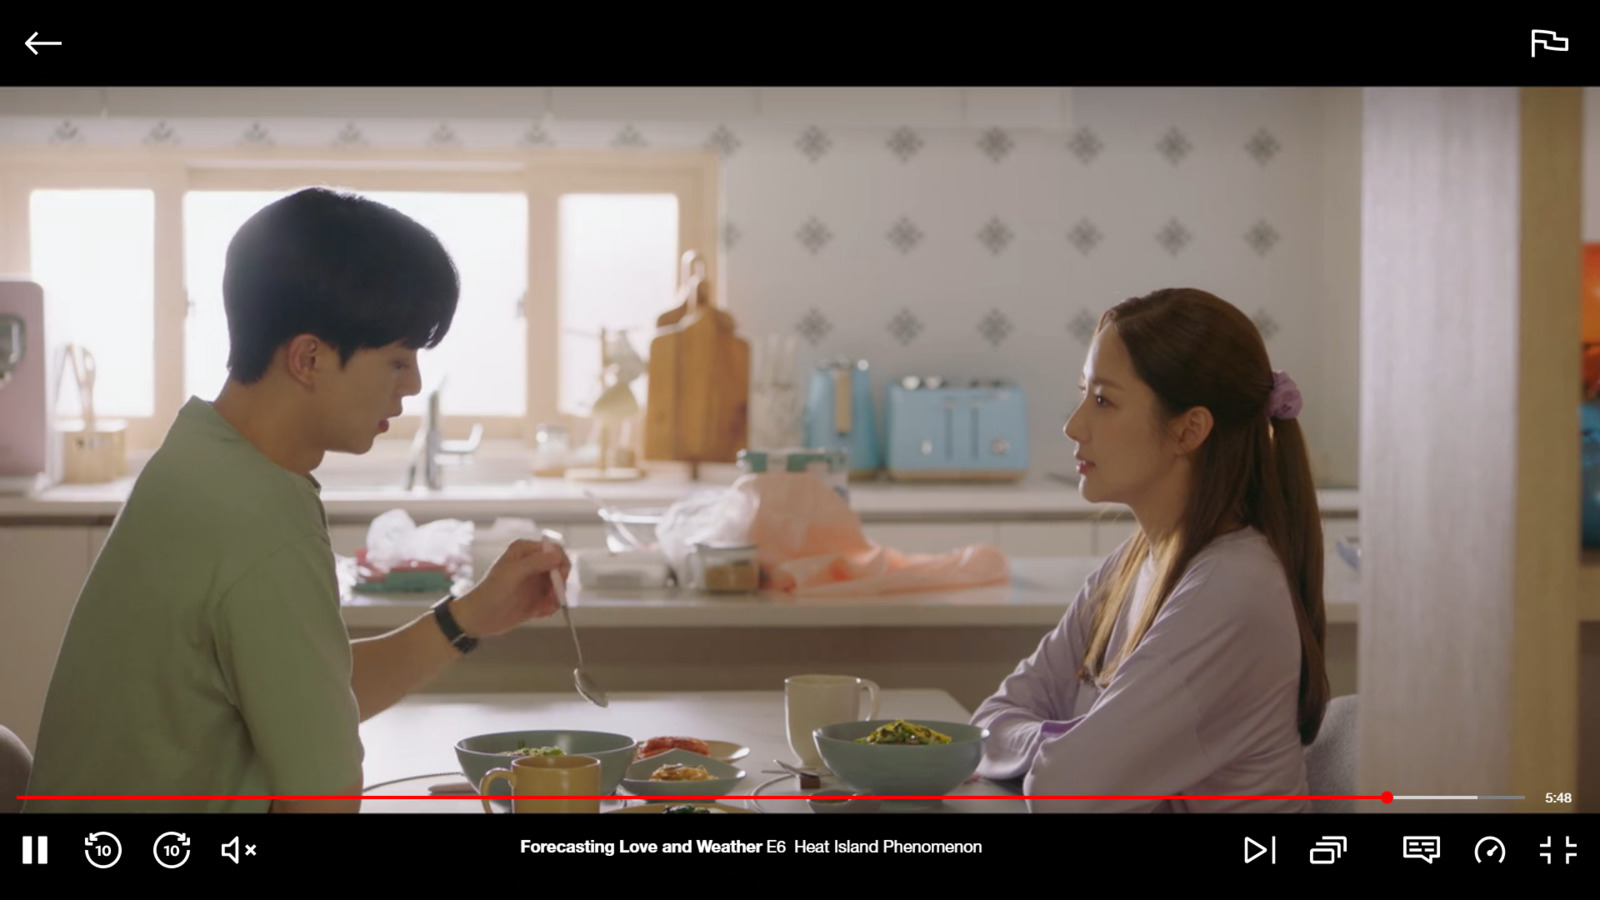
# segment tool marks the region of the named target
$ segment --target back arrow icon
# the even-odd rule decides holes
[[[61,46],[61,41],[38,41],[38,32],[36,32],[24,43],[34,55],[38,55],[37,46],[46,46],[48,45]]]

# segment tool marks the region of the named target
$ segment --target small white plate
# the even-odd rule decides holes
[[[676,749],[634,763],[625,774],[620,786],[636,796],[669,799],[679,797],[698,797],[702,798],[730,796],[732,789],[747,776],[744,770],[719,760],[682,750]],[[710,780],[688,781],[651,781],[651,775],[662,766],[672,764],[703,767],[714,777]]]

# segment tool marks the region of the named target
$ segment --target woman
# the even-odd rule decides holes
[[[1272,371],[1259,330],[1237,308],[1202,290],[1171,288],[1120,303],[1102,316],[1084,367],[1080,403],[1063,430],[1077,444],[1081,494],[1091,502],[1125,504],[1137,519],[1140,530],[1089,577],[1062,621],[979,708],[972,721],[991,730],[978,774],[996,780],[1025,777],[1024,791],[1032,797],[1174,797],[1183,799],[1031,799],[1032,811],[1309,811],[1307,780],[1303,749],[1318,733],[1329,694],[1324,662],[1323,541],[1315,490],[1298,416],[1302,398],[1287,374]]]

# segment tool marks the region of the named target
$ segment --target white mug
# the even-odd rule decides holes
[[[812,735],[816,728],[837,723],[873,719],[878,715],[880,686],[870,680],[853,676],[813,674],[788,677],[785,682],[788,743],[803,765],[815,768],[824,766]],[[863,690],[868,694],[868,710],[863,716],[861,698]]]

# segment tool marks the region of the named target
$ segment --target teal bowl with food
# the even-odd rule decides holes
[[[608,795],[615,793],[633,759],[639,743],[633,738],[619,734],[588,731],[545,730],[541,731],[518,731],[479,735],[462,739],[454,747],[463,774],[475,790],[490,770],[509,767],[512,757],[528,755],[578,755],[596,758],[601,762],[601,794]],[[511,797],[511,785],[502,779],[491,785],[488,797]]]
[[[943,797],[970,779],[981,761],[989,730],[965,723],[914,719],[910,720],[873,720],[838,723],[814,729],[813,736],[822,760],[838,779],[862,795],[877,797]],[[940,802],[936,801],[885,801],[893,804]]]

